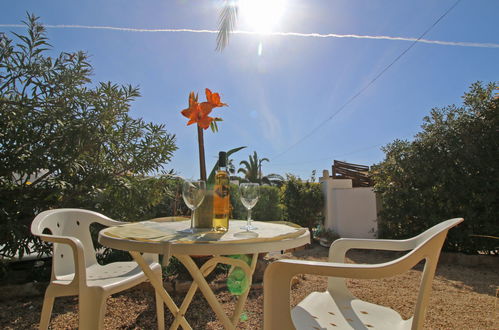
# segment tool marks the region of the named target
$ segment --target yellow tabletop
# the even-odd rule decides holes
[[[258,228],[249,232],[239,228],[247,222],[240,220],[230,220],[228,232],[215,232],[209,229],[201,229],[194,233],[188,233],[182,230],[190,228],[190,220],[177,217],[155,219],[106,228],[100,232],[99,240],[103,245],[122,250],[159,253],[167,247],[172,249],[171,253],[196,254],[201,254],[205,253],[216,254],[267,252],[296,247],[309,243],[309,234],[308,230],[291,223],[281,222],[269,222],[253,221],[253,225]],[[202,247],[210,246],[208,249]],[[219,248],[214,246],[225,246]],[[241,250],[235,252],[231,250]]]

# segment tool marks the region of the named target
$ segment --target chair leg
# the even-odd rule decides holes
[[[40,320],[39,329],[48,329],[48,327],[50,320],[54,302],[55,296],[53,291],[53,287],[49,285],[46,290],[44,297],[42,310]]]
[[[94,330],[103,329],[104,320],[106,309],[106,303],[107,295],[102,290],[98,289],[90,289],[88,288],[80,293],[79,298],[79,330]]]
[[[164,330],[165,328],[164,311],[164,307],[165,307],[160,294],[158,294],[155,289],[155,294],[156,310],[157,316],[158,330]],[[158,277],[162,279],[162,269],[161,266],[157,272]]]

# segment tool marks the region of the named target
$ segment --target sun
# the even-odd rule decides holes
[[[285,0],[241,0],[240,5],[240,11],[241,19],[253,30],[260,33],[266,33],[271,32],[276,25],[280,22],[285,10]]]

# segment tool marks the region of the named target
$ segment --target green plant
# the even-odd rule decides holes
[[[493,240],[471,235],[496,235],[499,231],[498,215],[499,211],[499,157],[497,157],[499,148],[499,99],[494,98],[493,92],[497,85],[493,83],[485,86],[478,82],[471,85],[469,92],[465,93],[463,105],[458,107],[454,105],[443,108],[434,108],[423,121],[422,130],[412,142],[397,140],[383,148],[386,159],[372,167],[371,174],[375,182],[375,189],[381,198],[382,208],[380,214],[379,233],[382,238],[407,238],[415,235],[445,219],[456,217],[464,217],[465,221],[460,225],[459,230],[451,231],[444,246],[446,250],[470,253],[497,253],[497,243]]]
[[[324,218],[323,215],[324,200],[320,184],[308,181],[303,181],[298,177],[288,174],[286,182],[284,184],[281,188],[281,202],[283,206],[283,216],[284,220],[290,221],[306,227],[307,226],[312,236],[313,229],[317,224],[322,223]]]
[[[260,183],[262,178],[262,174],[261,169],[262,163],[265,161],[269,162],[269,158],[259,158],[255,150],[253,156],[249,155],[249,161],[244,160],[240,162],[240,166],[241,165],[245,166],[238,169],[238,173],[242,173],[244,175],[245,179],[251,182]]]
[[[269,158],[259,158],[255,150],[254,154],[249,156],[249,161],[244,160],[240,162],[240,165],[243,165],[243,167],[239,168],[237,172],[243,174],[246,181],[257,183],[264,184],[281,186],[284,180],[283,176],[276,174],[270,174],[263,177],[262,170],[262,162],[269,162]]]
[[[322,226],[318,226],[316,230],[314,232],[314,237],[320,239],[324,240],[330,243],[339,238],[341,237],[332,229],[327,229]]]
[[[93,209],[120,219],[139,219],[162,200],[165,192],[162,186],[146,177],[148,173],[160,171],[169,160],[176,149],[175,136],[167,132],[164,125],[156,125],[129,116],[130,103],[140,95],[137,88],[104,82],[93,85],[91,80],[92,68],[88,61],[88,56],[85,52],[63,53],[54,58],[48,55],[49,44],[45,34],[45,29],[34,15],[28,15],[26,35],[14,34],[18,39],[17,44],[4,35],[0,42],[0,181],[0,256],[9,257],[17,253],[21,256],[32,251],[41,252],[47,247],[32,236],[29,229],[31,222],[37,213],[50,208],[75,207]],[[139,203],[144,206],[135,209]]]
[[[279,195],[280,193],[279,188],[272,186],[264,186],[260,186],[260,195],[259,200],[252,210],[252,219],[260,221],[278,221],[282,219],[282,208],[279,202]],[[239,190],[237,185],[231,183],[230,190],[230,195],[232,210],[232,218],[237,219],[247,219],[247,211],[242,204],[240,200]]]
[[[321,224],[319,224],[312,230],[313,236],[314,238],[318,239],[324,235],[327,229]]]

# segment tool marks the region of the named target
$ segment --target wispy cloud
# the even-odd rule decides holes
[[[363,39],[380,40],[417,42],[422,43],[449,46],[471,47],[480,48],[499,48],[499,43],[493,43],[465,42],[459,41],[445,41],[439,40],[421,39],[410,37],[403,37],[367,35],[347,34],[343,34],[327,33],[329,34],[313,33],[285,32],[269,32],[265,33],[250,31],[235,30],[233,34],[252,35],[281,36],[286,37],[324,38],[340,38]],[[45,27],[55,29],[85,29],[108,30],[131,32],[158,33],[198,33],[217,34],[219,30],[193,29],[176,28],[174,29],[161,28],[155,29],[136,28],[105,26],[71,25],[52,25],[46,24]],[[14,28],[25,27],[25,25],[19,24],[0,24],[0,27],[9,28]]]
[[[279,120],[268,105],[264,101],[259,110],[263,118],[261,122],[261,129],[267,141],[271,143],[275,147],[281,147],[280,143],[282,142],[281,140],[282,136],[281,128]]]

